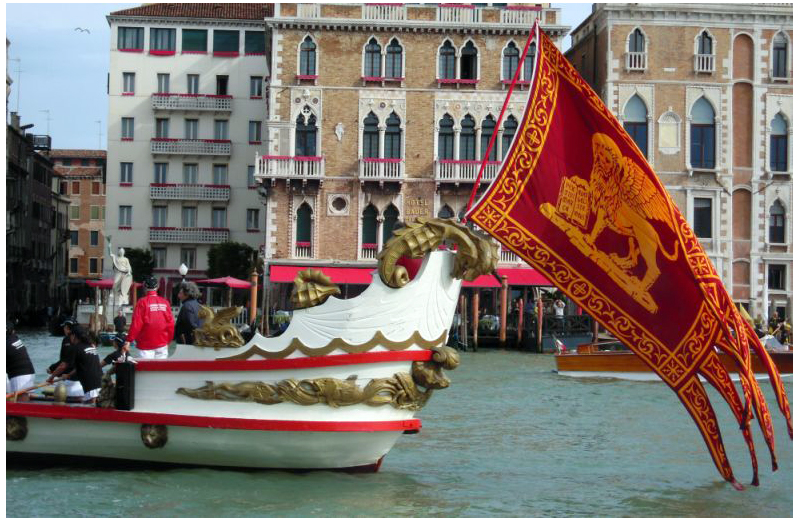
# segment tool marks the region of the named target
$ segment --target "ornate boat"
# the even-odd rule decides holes
[[[496,247],[467,228],[440,219],[421,219],[397,232],[382,251],[372,283],[360,296],[346,300],[330,297],[338,291],[322,273],[306,270],[297,275],[293,300],[297,309],[286,332],[277,337],[254,336],[246,345],[229,321],[230,312],[208,317],[194,345],[180,345],[167,360],[138,360],[133,381],[102,389],[103,407],[73,406],[51,402],[7,403],[7,457],[11,460],[79,458],[253,468],[378,470],[384,456],[403,433],[417,433],[421,422],[413,416],[437,390],[450,385],[442,370],[455,368],[459,361],[456,351],[445,346],[462,281],[493,271],[497,260]],[[133,389],[133,406],[128,410],[114,408],[125,386]],[[423,259],[416,277],[397,262],[403,257]],[[446,241],[457,243],[457,252],[438,249]]]
[[[554,355],[556,366],[556,371],[561,375],[576,377],[600,377],[642,381],[656,381],[660,380],[655,372],[630,350],[599,350],[597,344],[581,345],[575,352],[561,352]],[[769,351],[770,356],[783,377],[791,377],[793,370],[793,351]],[[756,379],[769,379],[766,369],[758,356],[754,352],[751,358]],[[732,379],[738,379],[735,362],[727,354],[720,352],[719,356],[725,369],[730,373]]]

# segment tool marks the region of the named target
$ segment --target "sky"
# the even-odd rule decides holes
[[[105,149],[108,111],[107,76],[109,63],[110,29],[105,17],[110,12],[142,5],[138,3],[111,4],[107,3],[6,3],[6,36],[9,41],[7,70],[13,81],[8,102],[8,112],[19,111],[22,124],[35,124],[30,133],[51,135],[53,149]],[[562,24],[574,28],[591,13],[591,4],[567,3],[555,3],[551,6],[562,9]],[[563,51],[570,47],[570,39],[567,35]],[[89,29],[88,33],[75,28]]]

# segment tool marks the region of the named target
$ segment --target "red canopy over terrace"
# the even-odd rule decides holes
[[[251,288],[251,282],[227,276],[221,278],[196,280],[195,283],[199,284],[208,285],[224,285],[230,288],[235,289],[247,289]]]

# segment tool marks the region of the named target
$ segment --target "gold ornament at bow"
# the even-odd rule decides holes
[[[198,316],[203,320],[203,326],[195,330],[195,346],[220,348],[236,348],[245,344],[245,342],[235,325],[229,322],[242,312],[243,307],[232,307],[221,309],[215,313],[211,308],[205,306],[201,306]]]
[[[447,346],[434,348],[434,355],[430,361],[412,363],[412,373],[401,372],[387,378],[371,379],[364,387],[358,386],[356,374],[344,380],[333,378],[320,378],[299,380],[288,379],[272,383],[262,382],[220,383],[207,382],[205,386],[194,389],[180,388],[175,392],[195,399],[252,402],[269,405],[288,402],[306,406],[320,404],[336,407],[364,404],[370,406],[390,405],[395,408],[405,410],[419,410],[424,406],[434,390],[448,387],[450,382],[441,369],[452,369],[458,366],[459,358],[455,350]]]
[[[410,280],[405,268],[395,264],[404,255],[415,259],[420,258],[449,240],[457,245],[456,257],[452,277],[472,281],[481,275],[490,273],[497,267],[498,253],[496,245],[483,233],[478,233],[452,220],[426,217],[417,217],[416,221],[394,232],[394,236],[385,245],[378,257],[380,277],[386,285],[396,288],[404,286]]]
[[[340,294],[340,289],[320,270],[310,268],[298,272],[294,280],[294,286],[291,300],[295,309],[300,309],[312,307],[319,305],[325,302],[329,296],[336,294]]]

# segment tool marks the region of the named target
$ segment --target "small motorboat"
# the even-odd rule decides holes
[[[174,354],[166,360],[138,360],[132,379],[117,377],[116,386],[103,386],[100,406],[69,405],[52,401],[7,402],[7,459],[12,460],[94,459],[232,467],[300,469],[343,469],[377,471],[383,459],[402,434],[417,433],[421,422],[413,414],[424,406],[434,391],[450,385],[442,369],[454,369],[460,361],[455,350],[445,346],[462,282],[493,271],[497,261],[496,247],[487,239],[452,221],[422,218],[395,233],[382,252],[371,284],[358,298],[337,299],[338,288],[322,273],[311,269],[298,273],[292,298],[296,308],[288,328],[280,336],[269,338],[257,334],[246,344],[230,320],[237,313],[235,308],[208,314],[203,327],[196,331],[196,345],[178,345]],[[415,276],[396,262],[403,257],[423,260]],[[446,241],[457,243],[457,251],[438,249]]]

